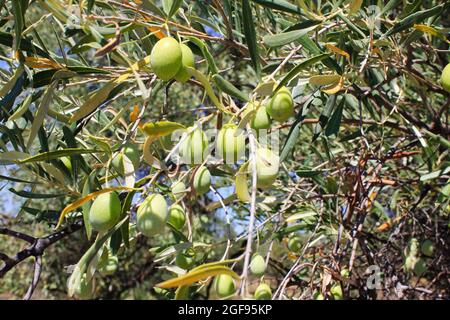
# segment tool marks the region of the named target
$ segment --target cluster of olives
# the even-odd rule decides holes
[[[405,254],[404,268],[406,271],[414,273],[418,277],[424,274],[427,270],[427,264],[426,259],[434,256],[434,252],[435,250],[433,242],[427,239],[420,244],[417,238],[412,238],[409,243],[409,246],[405,250],[404,254]]]

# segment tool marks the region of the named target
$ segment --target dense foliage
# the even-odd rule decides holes
[[[449,29],[450,5],[449,1],[287,0],[137,0],[133,1],[79,0],[0,0],[0,171],[2,210],[0,217],[0,298],[151,299],[450,299],[449,139],[450,71],[442,72],[450,60]]]

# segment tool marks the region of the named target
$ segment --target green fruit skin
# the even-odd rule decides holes
[[[127,157],[132,163],[135,170],[137,170],[139,167],[140,163],[140,159],[141,153],[139,148],[138,145],[130,143],[129,143],[125,145],[124,149],[124,153]]]
[[[111,162],[111,164],[116,172],[120,175],[122,176],[125,174],[125,170],[123,162],[123,154],[121,153],[116,153]]]
[[[316,292],[313,296],[315,300],[324,300],[324,297],[322,293],[318,292]]]
[[[343,294],[341,286],[339,284],[335,284],[330,290],[331,294],[332,294],[335,300],[342,300],[343,298]]]
[[[257,254],[253,256],[253,257],[250,264],[250,270],[252,274],[258,277],[260,277],[265,274],[266,266],[264,259],[261,255]]]
[[[273,96],[268,105],[267,110],[268,114],[275,120],[281,122],[285,121],[294,115],[294,104],[291,93],[287,88],[283,87]]]
[[[224,274],[222,274],[216,277],[215,287],[215,290],[219,297],[223,298],[226,297],[230,296],[234,294],[236,289],[235,286],[234,280],[230,275]]]
[[[93,289],[92,282],[92,281],[87,282],[86,278],[86,274],[84,274],[81,278],[79,286],[74,290],[74,295],[79,299],[84,300],[88,300],[92,298]]]
[[[208,191],[210,187],[211,183],[211,176],[209,171],[205,166],[201,166],[196,172],[193,178],[193,186],[195,191],[197,195],[202,195]]]
[[[299,237],[293,237],[288,240],[288,249],[293,252],[297,252],[301,249],[302,245],[301,240]]]
[[[269,115],[267,112],[267,107],[265,106],[260,106],[257,110],[254,117],[251,122],[251,127],[256,130],[267,129],[271,128],[271,120]]]
[[[189,134],[189,136],[181,143],[180,150],[180,155],[184,163],[189,164],[201,164],[205,159],[206,155],[206,151],[208,144],[208,140],[206,135],[199,127]],[[191,127],[186,130],[191,131]],[[184,136],[181,138],[184,139]]]
[[[340,273],[342,277],[347,278],[349,278],[350,274],[350,271],[347,269],[342,269]]]
[[[232,124],[224,126],[219,132],[216,145],[216,156],[224,160],[224,163],[234,163],[238,161],[244,155],[245,151],[245,137],[241,130],[239,130],[237,126]]]
[[[137,229],[143,234],[148,237],[154,236],[163,232],[168,216],[168,207],[166,201],[162,195],[158,194],[149,195],[139,207],[137,211]]]
[[[419,277],[427,271],[427,266],[425,260],[421,258],[417,258],[419,259],[416,259],[413,267],[413,271],[415,275]]]
[[[175,76],[176,80],[183,83],[187,82],[190,78],[190,74],[186,71],[185,67],[190,67],[194,68],[195,66],[195,60],[194,55],[190,48],[186,45],[184,44],[180,44],[182,53],[182,66],[178,72]]]
[[[177,266],[181,268],[181,269],[188,270],[192,268],[195,262],[195,258],[186,253],[182,252],[179,252],[176,257],[176,258],[175,262]]]
[[[89,216],[89,221],[91,226],[94,230],[102,232],[107,231],[113,227],[118,221],[120,217],[121,211],[121,202],[116,192],[112,192],[110,193],[105,193],[98,196],[94,201],[90,209]]]
[[[443,88],[448,92],[450,92],[450,63],[446,65],[446,66],[443,70],[441,77],[441,83]]]
[[[100,268],[99,267],[99,272],[104,276],[108,276],[113,274],[117,271],[118,267],[118,257],[114,255],[110,254],[109,254],[105,265]]]
[[[421,251],[425,256],[432,257],[434,254],[434,246],[433,242],[429,240],[425,240],[422,244],[421,247]]]
[[[182,65],[182,50],[180,45],[176,39],[169,37],[165,37],[157,42],[153,48],[150,55],[150,61],[151,67],[156,76],[162,80],[167,81],[173,78],[178,72]]]
[[[185,190],[187,189],[185,183],[181,181],[177,181],[179,182],[175,182],[172,186],[172,192],[174,196],[177,200],[181,198],[187,191]]]
[[[254,296],[256,300],[270,300],[272,297],[272,293],[271,289],[269,285],[265,283],[261,283],[257,288],[255,291]]]
[[[185,224],[186,220],[184,209],[179,205],[175,204],[176,205],[172,205],[169,209],[169,215],[168,222],[178,230],[181,230]]]
[[[256,152],[256,159],[257,181],[257,187],[262,189],[266,189],[271,187],[275,181],[277,177],[279,169],[279,157],[274,153],[270,150],[266,148],[259,148]]]

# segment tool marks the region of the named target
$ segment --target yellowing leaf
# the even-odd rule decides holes
[[[161,39],[167,36],[163,33],[161,28],[153,26],[149,26],[151,27],[148,27],[148,30],[152,32],[153,36],[154,35],[159,39]]]
[[[130,120],[132,123],[136,121],[138,117],[139,113],[139,107],[136,105],[135,105],[131,114],[130,115]]]
[[[337,47],[332,44],[326,44],[325,46],[331,51],[332,51],[337,54],[346,57],[349,62],[350,59],[350,54],[345,51]]]
[[[309,78],[309,84],[314,85],[320,86],[325,85],[329,85],[337,83],[340,80],[341,76],[339,75],[317,75]]]
[[[344,77],[341,77],[337,83],[329,85],[321,90],[323,92],[330,95],[338,92],[343,88],[344,82]]]
[[[32,57],[26,57],[24,62],[28,67],[36,69],[61,69],[62,67],[60,64],[52,60],[46,58]]]
[[[235,182],[236,186],[236,193],[239,200],[243,202],[250,202],[250,195],[248,190],[247,179],[247,170],[249,163],[248,161],[241,166],[236,174],[236,178]]]
[[[239,277],[234,271],[227,267],[223,266],[212,266],[210,267],[193,270],[182,276],[162,282],[157,284],[156,287],[163,288],[170,288],[188,285],[205,279],[209,277],[218,275],[223,274],[227,274],[235,279],[239,279]]]
[[[444,40],[448,43],[450,43],[450,42],[442,32],[430,26],[422,24],[414,24],[414,26],[413,26],[415,29],[433,36],[440,38]]]
[[[2,97],[9,93],[16,83],[17,81],[22,75],[24,71],[24,67],[21,65],[19,65],[14,74],[9,81],[5,84],[4,84],[0,90],[0,97]]]
[[[359,11],[363,2],[362,0],[352,0],[349,8],[350,14],[353,14]]]
[[[131,191],[136,190],[140,190],[139,188],[119,187],[114,187],[110,188],[106,188],[89,194],[79,199],[65,207],[61,213],[57,224],[55,228],[59,228],[63,221],[65,216],[70,212],[78,208],[88,201],[101,194],[106,193],[107,193],[119,190],[126,190]]]
[[[150,136],[161,137],[166,136],[171,134],[175,131],[179,129],[186,129],[184,128],[186,127],[181,124],[175,122],[165,121],[161,121],[157,122],[149,123],[144,124],[142,128],[146,134]]]

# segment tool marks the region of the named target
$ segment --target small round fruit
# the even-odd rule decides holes
[[[193,186],[195,191],[197,195],[202,195],[208,191],[210,187],[211,183],[211,176],[209,170],[204,166],[200,166],[202,167],[198,168],[193,178]]]
[[[269,114],[267,113],[267,109],[265,105],[263,105],[258,108],[251,122],[251,127],[256,130],[267,129],[271,128],[271,120]]]
[[[101,194],[95,199],[90,209],[89,216],[89,221],[91,225],[94,230],[102,232],[107,231],[113,227],[118,221],[120,217],[121,211],[121,203],[117,193],[113,192]]]
[[[343,299],[343,295],[342,288],[340,284],[335,284],[335,285],[331,287],[330,292],[333,296],[335,300],[341,300]]]
[[[184,163],[189,164],[201,164],[205,160],[208,141],[206,134],[199,128],[197,128],[193,131],[185,138],[187,134],[192,128],[188,128],[186,133],[182,137],[183,141],[180,146],[180,155]]]
[[[177,204],[173,205],[169,208],[169,215],[168,222],[174,227],[178,230],[182,229],[185,224],[186,220],[185,213],[183,207]]]
[[[282,87],[272,98],[269,103],[267,110],[268,114],[274,119],[280,122],[284,122],[289,118],[294,115],[294,104],[291,93],[286,87]]]
[[[260,277],[265,274],[266,266],[264,259],[261,255],[257,254],[255,254],[252,259],[250,265],[250,270],[252,274],[258,277]]]
[[[93,290],[92,281],[87,281],[86,274],[84,274],[81,278],[79,285],[79,286],[74,289],[74,294],[78,299],[85,300],[91,299],[92,297]]]
[[[413,271],[415,275],[419,277],[424,274],[427,270],[427,266],[425,260],[421,258],[417,258],[419,259],[416,259],[413,267]]]
[[[230,296],[234,294],[236,289],[234,280],[230,275],[226,274],[222,274],[218,276],[217,276],[215,280],[215,290],[219,297],[224,298]]]
[[[231,164],[237,162],[244,155],[245,149],[245,137],[242,131],[234,124],[225,124],[219,132],[216,143],[216,156],[224,160],[224,163]]]
[[[143,234],[148,237],[150,237],[163,232],[168,216],[168,207],[166,201],[162,195],[158,194],[153,194],[148,196],[139,207],[137,211],[137,229]]]
[[[277,177],[279,169],[279,157],[269,149],[265,148],[259,148],[256,152],[256,159],[257,181],[257,187],[263,189],[271,187]]]
[[[112,160],[111,163],[112,166],[117,173],[122,176],[125,174],[125,170],[123,160],[123,153],[119,152],[114,155]]]
[[[123,151],[126,156],[132,163],[135,170],[137,170],[139,167],[140,163],[140,159],[141,153],[139,148],[138,145],[131,143],[127,143],[124,147]]]
[[[441,82],[442,86],[446,91],[450,92],[450,62],[449,65],[448,63],[444,69],[443,69],[441,77]]]
[[[434,246],[433,242],[427,239],[427,240],[424,241],[421,246],[421,251],[425,256],[432,257],[434,254]]]
[[[161,39],[156,43],[151,52],[150,57],[150,61],[151,67],[156,76],[162,80],[167,81],[173,78],[178,72],[182,65],[182,50],[180,45],[178,41],[170,37],[166,37]]]
[[[300,237],[294,236],[295,237],[291,237],[288,241],[288,249],[292,252],[299,252],[302,246],[302,243]]]
[[[350,275],[350,271],[347,269],[342,269],[340,273],[343,278],[349,278]]]
[[[271,289],[269,285],[265,283],[261,283],[257,288],[255,291],[254,296],[256,300],[270,300],[272,297],[272,293]]]
[[[175,77],[176,80],[183,83],[187,82],[190,78],[190,74],[186,71],[185,67],[190,67],[194,68],[195,66],[195,60],[194,55],[192,51],[188,46],[184,44],[180,44],[181,49],[182,53],[182,65]]]
[[[186,185],[181,181],[176,181],[172,186],[172,193],[177,200],[183,197],[184,195],[187,191]]]
[[[117,271],[118,267],[118,257],[109,253],[108,256],[107,260],[105,265],[100,268],[99,267],[99,272],[104,276],[108,276],[113,274]]]
[[[188,270],[192,268],[192,267],[195,263],[195,254],[189,250],[185,250],[187,252],[181,251],[177,254],[175,262],[177,266],[181,268],[181,269]]]

